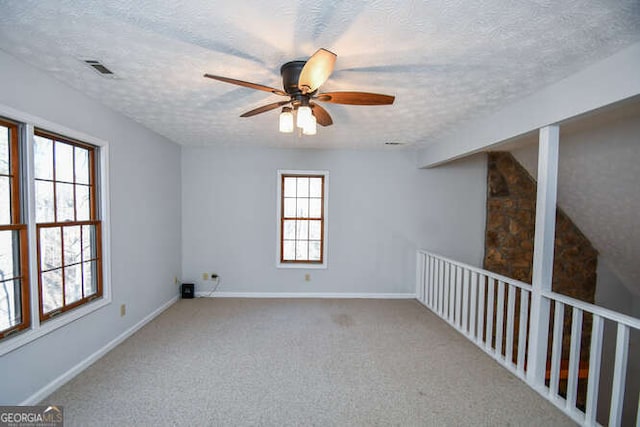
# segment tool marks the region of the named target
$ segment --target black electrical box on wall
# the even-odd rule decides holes
[[[183,283],[181,286],[181,295],[183,299],[190,299],[194,298],[194,284],[190,283]]]

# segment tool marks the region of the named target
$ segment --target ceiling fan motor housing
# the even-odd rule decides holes
[[[283,81],[283,88],[286,93],[293,96],[301,94],[300,88],[298,86],[300,74],[303,68],[307,61],[292,61],[286,63],[281,67],[280,71]]]

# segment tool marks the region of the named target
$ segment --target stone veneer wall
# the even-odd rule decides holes
[[[488,154],[488,184],[484,268],[491,271],[528,283],[532,281],[533,246],[535,226],[536,182],[509,152],[493,152]],[[559,207],[556,213],[556,226],[553,280],[552,287],[553,291],[593,304],[595,300],[597,258],[598,254],[589,241]],[[585,316],[582,330],[581,360],[587,361],[590,346],[591,328],[591,316]],[[563,345],[563,359],[568,358],[571,318],[571,312],[565,309]],[[515,313],[519,313],[519,297]]]
[[[497,273],[529,283],[532,279],[533,246],[535,226],[536,182],[509,152],[491,152],[488,157],[488,185],[484,268]],[[598,254],[589,241],[559,207],[556,214],[556,228],[553,279],[553,291],[590,303],[595,303],[596,276]]]

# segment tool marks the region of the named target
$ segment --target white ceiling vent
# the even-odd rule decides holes
[[[82,61],[91,67],[91,68],[101,75],[111,77],[115,77],[115,74],[103,64],[100,61],[91,59],[86,59]]]

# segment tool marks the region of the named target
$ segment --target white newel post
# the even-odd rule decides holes
[[[535,231],[532,284],[531,307],[529,337],[527,380],[535,388],[544,388],[545,377],[550,304],[548,299],[542,297],[542,292],[551,291],[553,267],[557,184],[558,151],[559,147],[559,128],[556,124],[539,129],[539,142],[537,192]]]

